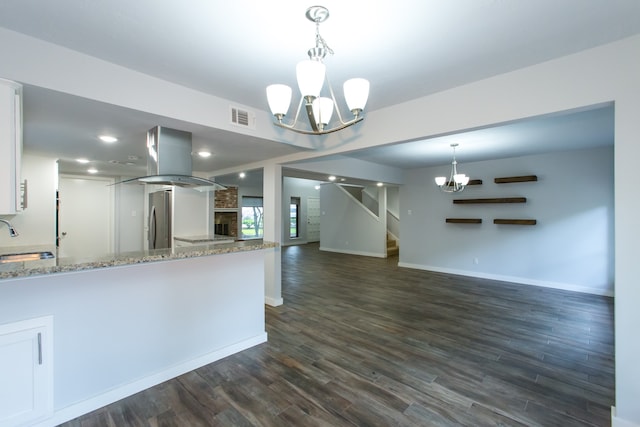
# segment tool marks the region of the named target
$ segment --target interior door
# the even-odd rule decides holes
[[[316,242],[320,240],[320,198],[307,198],[307,242]]]
[[[113,194],[112,179],[102,178],[82,178],[62,176],[59,179],[59,229],[60,257],[75,257],[82,258],[100,256],[113,252],[113,215],[114,209]]]

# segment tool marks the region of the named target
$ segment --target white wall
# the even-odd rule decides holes
[[[378,204],[379,197],[379,188],[376,186],[368,186],[359,191],[358,197],[355,196],[353,197],[360,198],[362,203],[372,212],[376,215],[379,215],[379,202]]]
[[[144,209],[145,189],[143,185],[133,184],[120,184],[115,187],[115,201],[116,209],[115,218],[116,240],[115,249],[118,253],[133,251],[140,251],[144,249],[144,242],[146,241],[145,226],[145,213]]]
[[[395,186],[386,186],[387,202],[387,229],[391,235],[399,245],[401,236],[400,227],[400,194],[399,187]]]
[[[459,169],[473,179],[483,179],[482,185],[468,187],[460,194],[443,194],[433,182],[434,177],[442,174],[443,167],[409,170],[406,183],[400,190],[402,248],[400,254],[400,265],[410,267],[546,286],[605,295],[613,295],[614,270],[613,147],[461,164]],[[452,199],[487,198],[494,197],[527,197],[525,204],[486,204],[454,205]],[[495,184],[493,178],[537,174],[538,182]],[[492,224],[494,218],[537,219],[537,225],[529,226]],[[482,218],[482,224],[445,224],[446,217],[459,218]]]
[[[400,218],[400,204],[399,193],[400,195],[399,187],[395,186],[386,186],[387,192],[387,210],[397,217]]]
[[[307,202],[309,198],[320,198],[320,191],[314,187],[322,183],[317,181],[288,177],[283,177],[283,204],[282,213],[283,229],[282,244],[286,245],[307,243]],[[290,238],[289,221],[289,205],[292,197],[299,197],[300,201],[299,224],[298,226],[299,238]]]
[[[320,223],[320,250],[379,257],[386,257],[386,221],[378,218],[337,184],[323,184],[320,191],[320,206],[321,210]]]
[[[28,180],[28,208],[15,215],[5,215],[0,217],[10,221],[19,233],[19,237],[11,238],[4,224],[0,224],[0,247],[5,247],[39,245],[55,245],[56,234],[55,230],[57,171],[57,164],[55,159],[27,154],[23,154],[22,171],[22,179]]]

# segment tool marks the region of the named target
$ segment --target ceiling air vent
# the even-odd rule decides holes
[[[237,126],[255,129],[255,115],[254,113],[242,108],[232,106],[230,109],[231,119],[231,123]]]

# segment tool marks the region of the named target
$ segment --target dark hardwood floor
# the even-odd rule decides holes
[[[397,267],[398,258],[382,259],[320,252],[316,244],[283,248],[283,306],[266,308],[268,342],[196,370],[67,423],[65,427],[114,426],[504,426],[610,426],[610,408],[614,401],[613,299],[604,297],[407,269]]]

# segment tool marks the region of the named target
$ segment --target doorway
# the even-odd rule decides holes
[[[113,215],[114,209],[113,180],[106,178],[83,178],[68,176],[59,176],[59,199],[58,222],[57,226],[60,257],[70,257],[81,258],[103,256],[113,252]]]
[[[320,241],[320,198],[310,197],[307,200],[307,242],[316,242]]]

